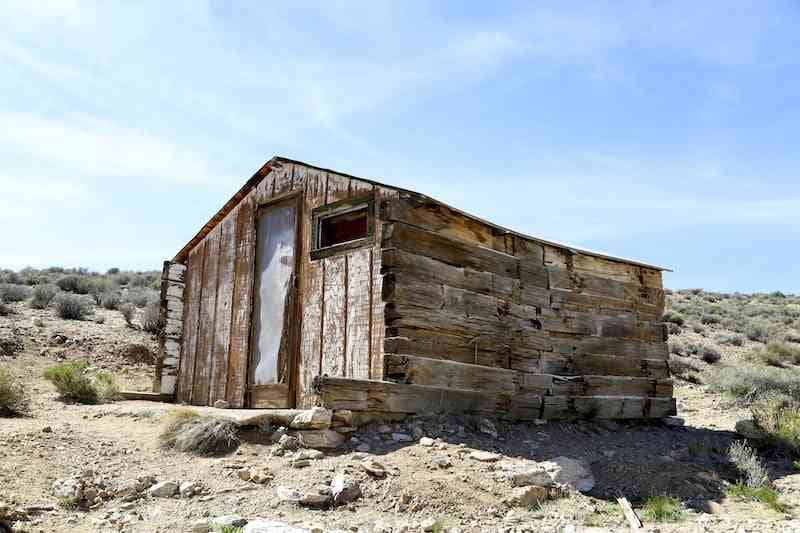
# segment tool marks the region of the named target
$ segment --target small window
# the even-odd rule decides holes
[[[363,246],[371,242],[373,235],[373,218],[374,214],[372,198],[363,199],[357,200],[350,199],[320,207],[313,212],[313,245],[311,255],[313,259],[330,256],[340,251]]]
[[[354,210],[343,213],[320,218],[319,223],[319,239],[318,248],[325,248],[365,238],[368,236],[368,207],[365,205]]]

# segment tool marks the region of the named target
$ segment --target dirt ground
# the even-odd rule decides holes
[[[50,310],[34,311],[22,304],[12,304],[15,314],[0,318],[0,334],[22,339],[24,348],[12,357],[0,357],[0,363],[24,382],[32,397],[31,416],[0,419],[0,501],[31,510],[31,520],[14,524],[18,531],[37,532],[192,532],[192,524],[210,517],[235,514],[248,518],[262,517],[318,531],[422,531],[426,518],[438,521],[432,531],[626,531],[626,522],[614,500],[625,495],[637,508],[650,495],[667,494],[679,498],[687,510],[682,522],[645,524],[650,531],[800,531],[800,520],[793,517],[800,498],[800,474],[793,473],[790,459],[767,456],[770,473],[788,512],[782,515],[757,503],[726,499],[723,489],[737,477],[724,452],[736,437],[734,423],[748,415],[699,385],[677,384],[678,413],[686,422],[681,428],[658,422],[552,422],[539,425],[493,421],[499,434],[496,439],[480,430],[481,418],[452,416],[411,419],[382,428],[375,424],[363,427],[354,436],[371,449],[365,454],[350,443],[299,469],[292,464],[297,455],[272,456],[272,442],[257,432],[247,432],[237,452],[222,458],[201,458],[161,449],[158,442],[163,416],[175,406],[141,401],[123,401],[101,405],[69,405],[59,400],[52,386],[41,377],[44,369],[58,361],[85,358],[96,368],[111,370],[127,390],[149,390],[153,365],[141,359],[142,349],[128,349],[130,343],[156,350],[153,336],[127,327],[117,311],[97,310],[106,322],[59,320]],[[594,488],[586,494],[574,493],[539,507],[511,507],[505,502],[512,488],[496,476],[496,464],[477,461],[468,456],[473,449],[495,452],[506,458],[524,458],[538,461],[564,456],[585,461],[595,478]],[[113,496],[90,510],[63,509],[51,490],[54,481],[87,472],[110,487],[147,475],[159,481],[196,481],[203,489],[192,497],[153,498],[148,496],[129,502]],[[281,501],[276,495],[277,487],[304,489],[328,482],[339,472],[348,472],[360,482],[363,495],[352,503],[331,509],[314,510]],[[263,485],[241,480],[237,474],[242,467],[265,467],[272,479]],[[389,474],[380,480],[356,467],[366,454],[385,466]],[[422,446],[417,439],[395,443],[390,433],[415,433],[436,439],[435,446]]]

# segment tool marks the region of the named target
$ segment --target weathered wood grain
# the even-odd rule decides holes
[[[205,241],[203,241],[188,254],[186,280],[186,286],[184,296],[184,315],[183,335],[178,377],[177,398],[179,402],[191,403],[194,384],[195,360],[196,360],[200,303],[202,292],[203,266],[205,255]]]
[[[399,380],[404,383],[433,386],[456,389],[495,391],[514,393],[520,389],[521,373],[515,371],[450,361],[439,360],[409,355],[385,354],[386,374],[387,379]]]
[[[251,196],[242,202],[237,210],[235,237],[235,256],[233,276],[233,289],[231,307],[231,328],[229,345],[226,393],[226,399],[232,407],[240,408],[244,406],[249,356],[250,323],[255,249],[255,201]]]
[[[474,269],[513,278],[517,276],[518,268],[518,261],[515,257],[499,251],[472,243],[445,236],[402,223],[398,222],[384,225],[383,240],[382,244],[383,248],[395,248],[408,252],[433,258],[452,265]]]
[[[210,397],[209,393],[210,385],[212,359],[214,344],[216,299],[218,286],[219,247],[221,226],[217,225],[206,240],[203,275],[202,280],[202,294],[200,300],[199,324],[192,401],[193,405],[208,405]]]
[[[346,287],[347,273],[346,256],[338,256],[324,259],[324,283],[322,337],[322,364],[321,373],[331,376],[343,376],[345,367],[346,323]]]
[[[370,375],[371,301],[371,248],[366,248],[358,250],[347,255],[347,279],[346,283],[347,291],[346,297],[345,368],[344,375],[348,377],[369,379]]]
[[[214,313],[214,332],[212,343],[210,393],[209,402],[212,406],[216,400],[226,400],[230,341],[232,304],[234,285],[234,272],[236,253],[236,215],[239,210],[234,210],[222,221],[219,248],[219,255],[216,305]]]

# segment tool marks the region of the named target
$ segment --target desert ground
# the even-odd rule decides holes
[[[207,457],[163,447],[159,437],[179,406],[147,401],[116,401],[110,396],[88,405],[64,399],[44,374],[47,369],[64,362],[87,361],[84,374],[111,373],[121,390],[150,390],[157,333],[145,331],[146,305],[137,308],[129,321],[119,312],[128,292],[124,283],[105,288],[120,293],[120,304],[104,306],[98,295],[80,320],[59,318],[58,297],[40,309],[31,306],[31,288],[23,298],[7,297],[0,318],[0,365],[28,399],[18,412],[0,417],[0,518],[19,532],[350,531],[378,532],[579,531],[628,531],[629,525],[616,498],[628,498],[649,531],[800,531],[800,472],[795,465],[798,425],[791,417],[800,388],[796,366],[800,359],[800,298],[784,295],[724,295],[695,290],[670,293],[665,318],[670,328],[671,367],[675,376],[678,417],[659,421],[573,421],[517,423],[477,416],[439,415],[373,422],[357,428],[340,427],[343,445],[314,451],[299,446],[278,427],[240,430],[240,443],[227,453]],[[538,468],[556,459],[580,464],[580,480],[566,478],[531,499],[508,474],[518,465]],[[743,442],[751,452],[749,465],[731,455],[731,444]],[[226,417],[224,409],[203,409],[202,415]]]

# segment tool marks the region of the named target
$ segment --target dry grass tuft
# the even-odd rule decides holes
[[[17,381],[11,373],[6,369],[0,367],[0,416],[19,416],[27,413],[29,409],[29,398],[25,389],[21,383]]]
[[[201,416],[195,411],[188,409],[175,409],[166,416],[164,422],[164,428],[159,437],[162,447],[202,456],[218,456],[230,453],[237,449],[239,445],[238,426],[235,421],[223,417]]]

